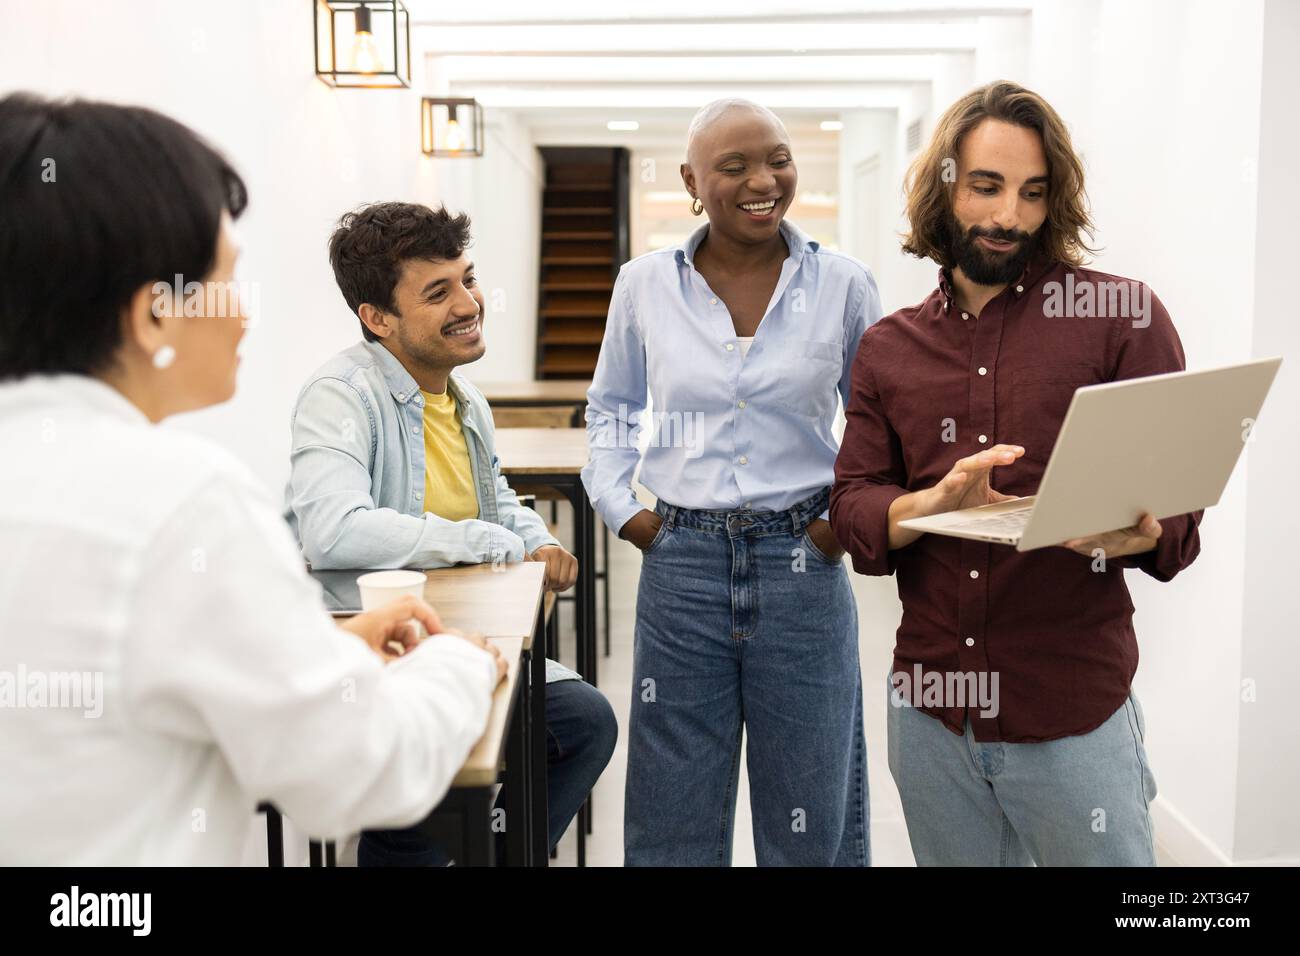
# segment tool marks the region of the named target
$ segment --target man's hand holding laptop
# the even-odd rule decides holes
[[[1136,525],[1113,531],[1067,541],[1061,545],[1085,556],[1091,557],[1100,549],[1108,559],[1143,553],[1154,549],[1162,532],[1162,528],[1158,520],[1150,514],[1145,514]]]

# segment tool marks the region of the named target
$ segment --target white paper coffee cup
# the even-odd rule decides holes
[[[381,609],[399,598],[408,595],[422,599],[427,578],[424,572],[413,570],[386,570],[366,573],[356,578],[363,612]],[[417,637],[421,639],[428,636],[426,630],[419,621],[413,619],[412,623],[416,629]]]

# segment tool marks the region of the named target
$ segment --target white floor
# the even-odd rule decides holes
[[[865,734],[867,739],[872,863],[878,866],[914,866],[897,793],[886,764],[884,681],[892,659],[895,632],[901,612],[892,578],[865,578],[850,572],[860,623],[860,652],[863,669]],[[634,546],[611,535],[610,573],[611,615],[611,656],[598,659],[598,687],[610,701],[620,722],[620,737],[616,751],[593,793],[593,830],[586,843],[587,866],[622,866],[623,791],[626,762],[626,733],[631,694],[634,609],[641,554]],[[755,866],[747,782],[742,761],[736,818],[733,866]],[[561,624],[562,660],[573,665],[572,604],[563,604]],[[576,866],[576,824],[571,826],[560,844],[555,865]],[[565,532],[563,513],[561,540],[572,540]]]

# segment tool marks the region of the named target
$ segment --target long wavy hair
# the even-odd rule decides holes
[[[1083,167],[1074,150],[1066,126],[1054,109],[1038,94],[1007,81],[996,81],[974,90],[955,102],[940,118],[927,148],[913,161],[905,177],[906,210],[911,230],[903,236],[902,250],[919,258],[930,258],[945,268],[952,268],[951,243],[952,200],[958,151],[962,138],[987,117],[1039,132],[1048,161],[1047,217],[1037,236],[1042,250],[1052,260],[1076,267],[1083,265],[1087,255],[1097,252],[1090,244],[1094,231],[1085,190]]]

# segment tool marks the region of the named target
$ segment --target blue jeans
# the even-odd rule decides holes
[[[597,689],[581,680],[562,680],[546,684],[546,702],[548,833],[551,849],[557,844],[609,761],[617,738],[617,722],[609,703]],[[358,866],[445,866],[451,859],[438,844],[414,827],[402,830],[363,832],[358,848]]]
[[[917,865],[1016,866],[1042,865],[1155,866],[1155,856],[1149,806],[1157,791],[1143,746],[1144,722],[1137,698],[1133,695],[1098,728],[1086,734],[1037,743],[977,743],[967,722],[964,735],[955,734],[938,720],[909,706],[895,706],[896,695],[889,691],[888,761],[899,791]]]
[[[730,865],[743,726],[748,732],[747,761],[757,862],[761,865],[865,866],[869,863],[868,803],[856,608],[842,561],[827,562],[804,531],[825,507],[825,491],[785,512],[684,510],[659,502],[663,525],[644,555],[638,592],[625,816],[625,865]]]

